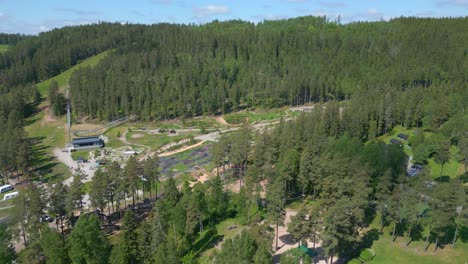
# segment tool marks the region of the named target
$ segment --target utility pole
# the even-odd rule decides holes
[[[70,101],[69,88],[67,91],[67,119],[68,137],[68,143],[67,147],[70,147],[71,145],[71,116],[70,105]]]

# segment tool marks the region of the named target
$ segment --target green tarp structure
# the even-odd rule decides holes
[[[302,245],[298,248],[307,254],[311,257],[313,257],[317,255],[318,254],[304,245]]]

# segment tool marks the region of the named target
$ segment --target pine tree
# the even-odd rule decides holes
[[[138,257],[138,252],[137,229],[137,225],[136,221],[135,216],[131,210],[126,210],[123,220],[122,229],[123,236],[122,245],[123,255],[124,259],[123,263],[133,264],[137,263]]]
[[[16,254],[12,244],[11,243],[11,234],[10,232],[5,225],[0,225],[0,262],[3,263],[13,263],[13,262],[16,258]]]
[[[158,185],[160,174],[160,165],[159,158],[157,155],[153,155],[155,156],[146,159],[143,163],[143,172],[150,184],[150,189],[149,187],[150,193],[150,197],[151,195],[151,191],[153,184],[154,184],[156,192],[156,198],[158,194]]]
[[[70,263],[70,259],[68,257],[67,246],[64,242],[60,234],[54,231],[49,228],[44,228],[40,241],[40,245],[43,251],[46,258],[46,263],[57,264],[65,264]]]
[[[267,205],[268,213],[268,217],[271,223],[276,226],[275,252],[278,248],[278,230],[279,226],[283,226],[285,216],[284,207],[284,200],[285,194],[284,183],[279,177],[268,185],[267,195],[268,207]]]
[[[87,263],[104,264],[108,262],[109,248],[108,242],[101,230],[100,222],[96,216],[93,215],[89,216],[83,216],[79,218],[70,235],[68,238],[68,242],[70,246],[69,253],[70,260],[74,263]]]

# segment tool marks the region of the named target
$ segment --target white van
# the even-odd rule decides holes
[[[13,189],[13,186],[6,184],[8,185],[4,185],[0,187],[0,193],[8,192],[9,191]]]
[[[5,194],[5,195],[3,199],[4,200],[8,200],[18,197],[19,193],[17,192],[13,192],[11,193]]]

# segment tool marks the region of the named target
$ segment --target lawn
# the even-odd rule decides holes
[[[423,239],[411,242],[407,248],[406,243],[406,238],[402,237],[398,237],[393,243],[392,241],[391,232],[394,225],[391,225],[386,227],[378,239],[373,242],[372,247],[375,251],[377,257],[369,263],[383,264],[398,263],[426,263],[430,264],[434,263],[464,263],[468,258],[468,244],[461,242],[459,239],[455,248],[450,245],[445,245],[443,249],[440,248],[433,254],[434,244],[431,244],[426,252],[424,252],[425,241]],[[370,229],[376,230],[379,225],[380,218],[378,215],[374,220],[370,227]],[[427,229],[423,234],[424,238],[427,233]]]
[[[0,210],[0,219],[3,218],[7,217],[12,215],[14,210],[14,207],[9,207],[11,208],[8,208]],[[0,208],[5,206],[1,203],[0,204]]]
[[[189,138],[191,134],[177,134],[171,137],[168,133],[158,134],[149,134],[145,132],[141,131],[133,131],[127,133],[126,136],[127,141],[130,143],[142,145],[149,147],[151,150],[155,150],[164,145],[173,142],[177,142],[183,139]],[[138,138],[133,138],[136,136],[141,136]]]
[[[54,80],[57,81],[59,87],[64,87],[62,86],[67,85],[70,78],[73,72],[80,68],[85,67],[93,66],[97,64],[98,62],[109,54],[109,50],[101,53],[86,59],[80,63],[74,66],[58,75],[47,80],[41,82],[37,84],[38,91],[39,91],[43,98],[47,96],[48,88],[53,79]]]
[[[444,165],[442,173],[443,176],[449,176],[450,178],[454,178],[458,177],[459,167],[460,169],[460,163],[454,158],[457,152],[458,152],[458,148],[454,146],[451,146],[450,150],[451,156],[450,160],[446,163]],[[441,164],[436,163],[433,158],[428,159],[428,164],[431,169],[431,174],[434,178],[438,178],[440,176],[442,167]]]
[[[225,241],[227,239],[232,239],[235,235],[240,234],[240,232],[246,227],[241,224],[239,219],[234,218],[230,218],[223,221],[216,225],[217,235]],[[199,262],[199,263],[203,264],[205,263],[209,263],[210,258],[217,250],[214,246],[203,252],[200,257]],[[236,228],[229,230],[228,228],[231,226],[236,226]],[[201,234],[200,237],[203,237],[203,234]]]
[[[109,138],[109,142],[105,143],[106,147],[113,148],[120,148],[126,145],[122,142],[118,137],[117,138],[118,134],[123,135],[128,129],[128,127],[122,126],[118,126],[110,129],[105,132],[104,135]]]
[[[42,182],[50,182],[54,183],[67,178],[71,175],[67,167],[64,165],[55,161],[52,152],[52,148],[60,148],[64,147],[66,138],[65,135],[66,134],[63,128],[65,121],[63,117],[57,119],[52,121],[45,122],[44,120],[45,112],[41,112],[35,116],[29,117],[26,121],[29,125],[24,128],[34,143],[32,147],[34,158],[34,166],[38,168],[39,172],[39,176],[32,179],[35,180],[39,180]]]
[[[202,128],[207,129],[216,128],[220,127],[220,124],[212,117],[197,117],[192,119],[184,120],[182,123],[184,127],[189,128]]]
[[[78,160],[79,158],[87,160],[89,160],[90,155],[90,151],[88,150],[84,150],[80,151],[75,151],[71,153],[72,155],[73,160]]]
[[[291,114],[291,113],[284,108],[274,109],[261,109],[259,108],[252,111],[243,111],[235,113],[225,114],[224,118],[228,124],[241,124],[247,121],[251,124],[263,121],[269,121],[279,119],[283,117],[286,117]]]
[[[409,156],[413,156],[412,147],[407,145],[409,140],[416,135],[414,133],[415,129],[408,129],[401,126],[397,126],[388,133],[377,138],[369,142],[382,141],[389,144],[391,139],[395,138],[399,140],[404,143],[403,149],[405,153]],[[448,176],[452,178],[458,177],[458,175],[460,164],[455,158],[459,150],[456,146],[451,146],[450,150],[451,158],[444,166],[443,172],[443,176]],[[429,166],[433,178],[438,178],[441,173],[441,165],[435,162],[433,158],[428,158],[426,166]],[[409,139],[405,141],[398,138],[397,136],[400,132],[409,136]],[[426,138],[430,138],[432,134],[431,132],[424,132],[426,137]]]
[[[0,45],[0,53],[4,53],[5,52],[9,49],[9,45]]]

